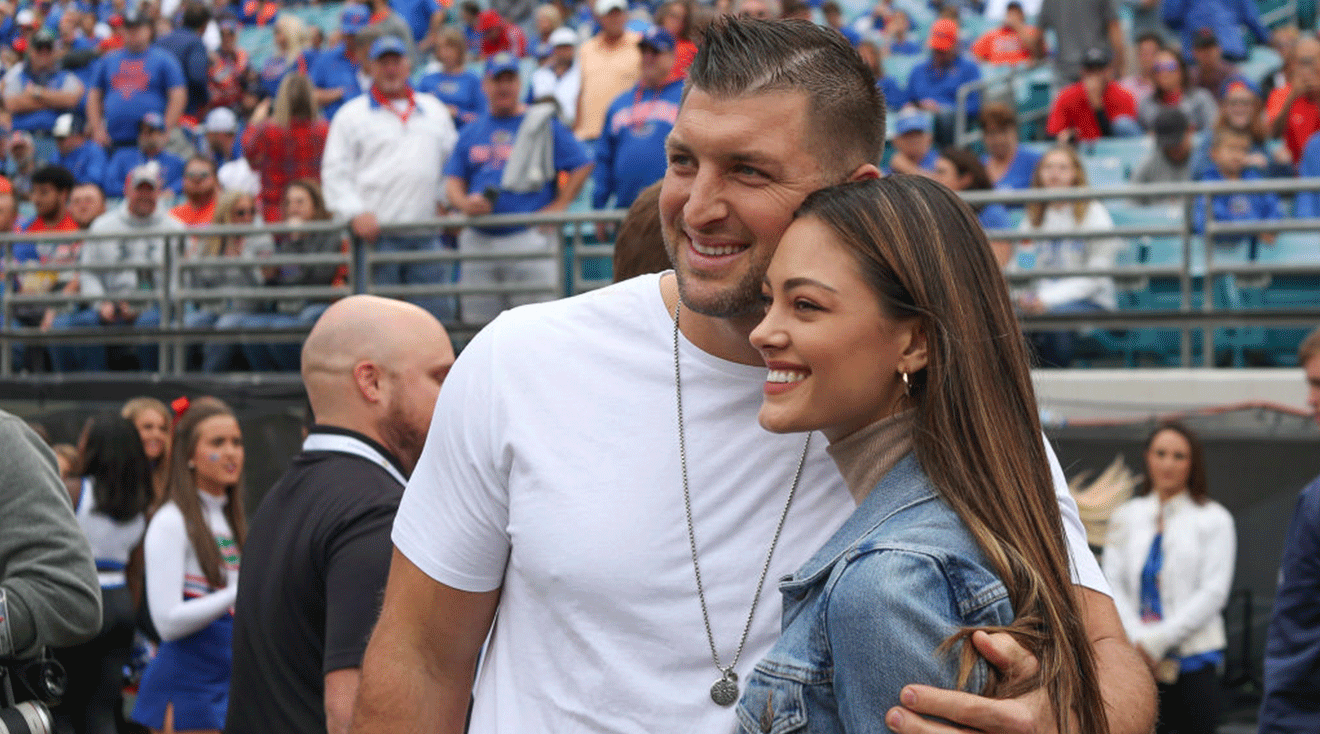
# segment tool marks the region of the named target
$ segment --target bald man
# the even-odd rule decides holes
[[[269,491],[251,520],[235,610],[233,673],[225,732],[347,732],[357,688],[358,671],[387,577],[391,552],[390,530],[406,480],[420,456],[440,387],[455,357],[445,328],[425,310],[402,301],[359,295],[339,300],[321,316],[302,347],[302,376],[316,422],[282,479]]]

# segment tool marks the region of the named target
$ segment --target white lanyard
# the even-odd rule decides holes
[[[366,443],[354,437],[337,434],[313,433],[307,436],[302,447],[303,451],[328,451],[354,455],[367,459],[384,469],[402,486],[406,486],[407,480],[390,461],[374,448]]]

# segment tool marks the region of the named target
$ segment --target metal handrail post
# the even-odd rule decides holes
[[[576,292],[577,284],[585,278],[583,271],[584,263],[581,252],[584,245],[583,222],[576,222],[573,226],[573,258],[572,267],[568,269],[572,276],[571,282],[565,284],[564,296],[570,296]]]
[[[178,252],[175,251],[175,241],[167,236],[163,245],[164,266],[163,270],[164,280],[159,286],[162,295],[160,309],[160,323],[162,327],[173,327],[182,326],[182,311],[181,304],[177,309],[174,302],[175,284],[179,274],[178,263],[182,258],[187,239],[185,235],[180,235],[177,241]],[[168,374],[181,375],[186,361],[183,356],[186,347],[181,340],[162,341],[158,344],[159,360],[158,372],[163,375]],[[167,371],[167,354],[170,358]]]
[[[1184,214],[1182,224],[1182,251],[1180,281],[1180,295],[1181,299],[1180,310],[1185,313],[1191,312],[1191,261],[1192,241],[1191,222],[1193,215],[1195,200],[1192,196],[1183,196]],[[1192,357],[1191,326],[1184,326],[1181,331],[1180,346],[1180,366],[1186,368],[1191,366]]]
[[[7,377],[11,376],[13,351],[11,338],[7,337],[0,339],[0,376]],[[7,329],[11,323],[11,305],[9,300],[11,288],[10,282],[0,282],[0,321]],[[7,264],[12,262],[12,242],[0,243],[0,264]],[[0,267],[0,273],[6,272],[8,267]],[[10,280],[5,276],[5,281]]]
[[[1213,257],[1213,241],[1215,230],[1215,222],[1213,208],[1213,196],[1206,196],[1204,209],[1206,213],[1206,217],[1203,229],[1203,243],[1205,267],[1203,277],[1203,302],[1202,311],[1208,314],[1214,311],[1214,292],[1212,271]],[[1203,368],[1210,368],[1214,366],[1214,329],[1208,327],[1203,330],[1202,336],[1203,352]]]
[[[350,227],[346,227],[346,233],[349,238],[352,255],[352,269],[353,294],[366,294],[370,278],[366,264],[367,253],[365,251],[366,246],[364,240],[353,232]]]

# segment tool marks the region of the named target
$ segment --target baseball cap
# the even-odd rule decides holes
[[[1197,49],[1213,47],[1219,45],[1218,38],[1212,29],[1207,27],[1203,27],[1198,29],[1194,35],[1192,47]]]
[[[596,0],[594,7],[595,14],[599,16],[603,16],[614,10],[627,11],[628,5],[626,0]]]
[[[1161,109],[1154,119],[1152,126],[1155,136],[1156,145],[1161,148],[1166,148],[1183,142],[1190,127],[1190,122],[1186,114],[1179,107],[1166,106]]]
[[[217,107],[208,113],[204,122],[204,128],[206,133],[234,133],[237,129],[237,119],[235,113],[227,107]]]
[[[156,130],[164,130],[166,126],[163,118],[161,114],[156,112],[147,112],[142,117],[140,121],[140,126],[146,126]]]
[[[52,127],[51,133],[53,137],[59,138],[66,137],[73,134],[82,134],[84,130],[84,124],[81,118],[72,113],[64,113],[57,117]]]
[[[161,186],[161,168],[159,163],[153,160],[141,164],[133,168],[129,173],[126,180],[126,188],[135,188],[140,185],[147,184],[158,190]]]
[[[512,72],[517,73],[520,69],[518,60],[512,55],[506,52],[502,52],[494,55],[488,60],[485,66],[485,77],[494,77],[505,72]]]
[[[477,31],[482,33],[500,27],[503,23],[503,18],[495,10],[485,10],[478,14],[474,28]]]
[[[913,132],[920,132],[931,133],[933,129],[933,117],[927,112],[922,110],[910,109],[899,113],[895,120],[895,135],[902,135]]]
[[[676,44],[674,37],[668,31],[661,27],[657,26],[651,26],[641,37],[638,43],[639,47],[649,47],[660,53],[669,53],[674,51]]]
[[[355,35],[370,24],[370,12],[366,5],[359,4],[347,5],[341,17],[341,32],[346,35]]]
[[[1095,46],[1087,49],[1083,54],[1080,65],[1084,68],[1102,68],[1108,66],[1111,60],[1109,51],[1100,46]]]
[[[123,25],[126,27],[132,27],[145,25],[149,23],[149,18],[139,9],[135,7],[128,7],[123,14]]]
[[[942,18],[932,23],[928,44],[931,49],[945,51],[955,48],[958,40],[958,26],[952,19]]]
[[[29,8],[25,8],[18,11],[15,17],[15,23],[20,26],[28,26],[33,25],[35,18],[34,12]]]
[[[56,38],[53,32],[46,28],[42,28],[31,36],[31,47],[35,49],[39,47],[53,48],[56,42]]]
[[[378,38],[372,43],[369,55],[373,61],[387,54],[394,53],[405,57],[407,53],[406,45],[399,37],[391,35],[386,35]]]
[[[576,46],[579,39],[577,33],[568,27],[559,27],[552,32],[548,39],[548,44],[552,47],[567,45]]]

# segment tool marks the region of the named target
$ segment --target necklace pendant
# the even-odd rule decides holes
[[[739,696],[739,689],[737,683],[737,675],[731,669],[725,671],[724,675],[711,686],[710,693],[712,699],[717,705],[726,707],[735,703]]]

